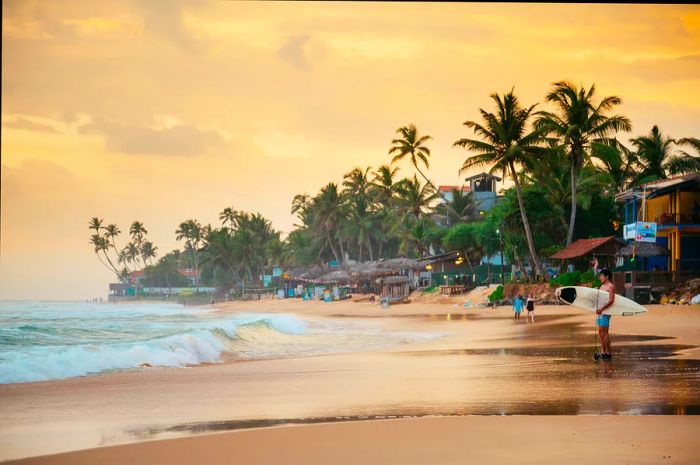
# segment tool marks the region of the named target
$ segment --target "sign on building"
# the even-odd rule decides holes
[[[624,239],[629,239],[641,242],[656,242],[657,224],[654,222],[635,222],[637,223],[625,224],[623,235]]]

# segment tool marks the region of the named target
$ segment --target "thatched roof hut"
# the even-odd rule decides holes
[[[670,255],[669,250],[654,243],[648,242],[637,242],[635,241],[619,250],[616,254],[618,256],[626,256],[628,257],[633,255],[640,257],[645,257],[666,256]]]
[[[410,291],[409,278],[406,276],[389,276],[377,279],[377,281],[381,286],[381,295],[380,299],[388,304],[393,303],[406,301]]]
[[[336,270],[329,273],[323,275],[316,279],[325,284],[340,283],[347,283],[350,279],[350,277],[346,271],[342,270]]]

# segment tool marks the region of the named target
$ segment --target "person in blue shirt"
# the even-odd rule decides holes
[[[518,295],[514,300],[513,303],[513,307],[515,315],[514,316],[514,320],[515,322],[519,321],[523,306],[524,301],[523,300],[522,295]]]

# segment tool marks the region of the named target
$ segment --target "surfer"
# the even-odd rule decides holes
[[[599,276],[601,283],[600,290],[606,291],[609,297],[608,301],[597,310],[596,309],[597,319],[597,328],[601,343],[601,348],[602,352],[599,357],[603,360],[612,360],[609,333],[610,319],[610,315],[603,315],[602,312],[614,304],[615,296],[615,288],[611,281],[612,275],[609,269],[604,268],[599,271]]]

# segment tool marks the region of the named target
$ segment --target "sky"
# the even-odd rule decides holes
[[[673,137],[700,137],[700,7],[692,5],[606,5],[300,2],[239,2],[103,0],[99,2],[10,0],[2,2],[2,218],[0,244],[0,299],[82,299],[105,296],[112,274],[99,263],[89,243],[88,219],[96,216],[127,230],[134,220],[142,221],[161,255],[180,246],[174,233],[179,223],[191,218],[217,226],[219,213],[226,207],[264,214],[278,231],[290,232],[295,221],[289,210],[295,193],[314,194],[328,182],[341,182],[343,174],[357,167],[377,166],[390,162],[388,151],[397,128],[414,122],[420,133],[432,135],[429,176],[437,186],[462,184],[459,169],[468,154],[453,142],[472,135],[462,123],[479,118],[479,107],[492,111],[490,93],[514,90],[525,105],[539,103],[555,81],[566,80],[587,86],[596,83],[596,96],[619,95],[625,102],[617,110],[631,119],[634,128],[624,139],[648,133],[654,124]],[[413,176],[414,169],[402,163],[400,175]]]

